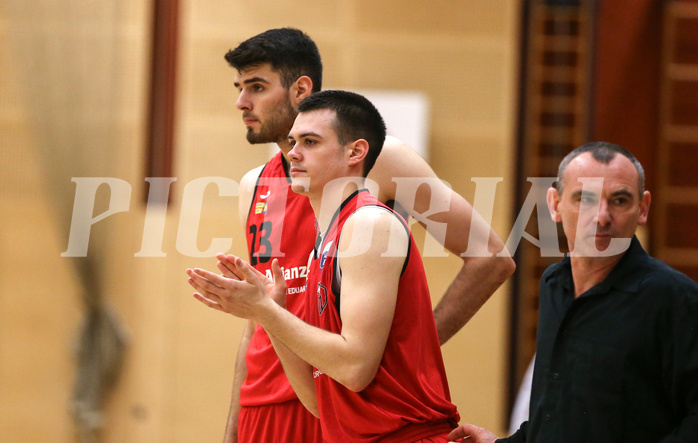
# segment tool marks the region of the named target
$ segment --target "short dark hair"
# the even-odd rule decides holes
[[[618,153],[628,158],[635,167],[638,173],[638,184],[639,194],[643,194],[645,187],[645,173],[643,168],[639,161],[630,152],[618,145],[601,141],[597,141],[584,144],[572,151],[564,157],[559,166],[556,188],[561,196],[563,192],[563,177],[567,167],[572,160],[578,156],[586,152],[590,152],[595,160],[601,163],[606,164],[610,163]]]
[[[247,68],[269,63],[273,71],[279,74],[282,85],[287,89],[301,76],[307,76],[313,81],[312,93],[321,90],[322,84],[322,63],[318,49],[314,41],[306,34],[296,28],[278,28],[268,30],[252,37],[242,42],[234,49],[228,51],[225,55],[226,61],[239,72]]]
[[[382,149],[386,136],[386,127],[383,119],[379,112],[371,102],[363,96],[353,92],[338,90],[325,90],[310,95],[302,100],[298,105],[299,113],[325,109],[334,110],[335,116],[334,128],[340,144],[344,145],[360,139],[367,140],[370,149],[364,161],[363,173],[365,177],[373,166]]]

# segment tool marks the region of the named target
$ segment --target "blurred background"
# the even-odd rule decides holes
[[[531,187],[528,177],[554,177],[559,160],[574,147],[594,139],[622,144],[644,164],[653,198],[650,224],[639,234],[651,253],[694,278],[698,277],[698,238],[691,222],[698,217],[698,2],[686,0],[431,0],[262,1],[120,0],[0,0],[0,132],[2,136],[0,185],[0,442],[214,442],[222,439],[230,398],[234,361],[243,322],[205,307],[194,300],[184,272],[187,267],[215,267],[215,259],[206,252],[216,238],[233,238],[229,251],[245,255],[235,196],[220,196],[216,185],[205,188],[194,253],[183,252],[182,227],[192,226],[191,208],[182,208],[184,186],[198,178],[222,177],[236,181],[269,158],[269,147],[248,145],[235,101],[234,72],[223,59],[225,52],[251,36],[273,27],[296,26],[316,40],[323,58],[325,87],[417,94],[429,104],[425,155],[438,175],[473,203],[477,177],[501,177],[494,199],[493,226],[506,241]],[[555,258],[541,257],[535,211],[516,250],[517,272],[443,349],[452,396],[464,420],[506,435],[511,406],[522,376],[534,352],[538,277]],[[460,266],[458,257],[424,257],[433,300],[436,304]],[[114,214],[92,224],[86,254],[67,254],[74,211]],[[81,176],[113,183],[95,188],[87,208],[74,204]],[[422,228],[413,226],[419,240],[426,237]]]

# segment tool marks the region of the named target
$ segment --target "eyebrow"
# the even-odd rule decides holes
[[[321,135],[315,132],[304,132],[306,133],[299,134],[298,138],[301,139],[301,138],[312,137],[321,138]],[[289,133],[290,134],[286,137],[289,139],[295,139],[295,137],[294,137]]]
[[[594,193],[589,191],[577,190],[570,195],[574,198],[575,198],[579,197],[583,195],[592,196],[596,194]]]
[[[610,196],[612,198],[623,196],[633,198],[633,194],[629,191],[624,189],[613,192]],[[579,197],[583,195],[589,196],[593,196],[597,194],[588,191],[578,190],[571,194],[573,198]]]
[[[633,198],[634,197],[632,193],[629,191],[624,189],[622,190],[616,191],[611,194],[611,197],[615,197],[624,196],[631,198]]]
[[[254,77],[247,79],[242,82],[243,84],[247,85],[247,84],[259,82],[269,84],[269,81],[262,77]],[[233,82],[235,87],[239,87],[241,83],[237,82]]]

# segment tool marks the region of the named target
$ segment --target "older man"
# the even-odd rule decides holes
[[[557,186],[548,191],[547,200],[552,219],[561,223],[571,252],[570,256],[545,270],[540,283],[540,313],[529,420],[511,437],[499,440],[490,431],[468,424],[460,426],[449,437],[453,439],[469,435],[474,442],[655,442],[698,442],[698,285],[681,273],[647,255],[634,234],[638,225],[646,223],[650,204],[650,193],[644,189],[644,171],[634,156],[619,146],[603,142],[587,143],[569,154],[560,164]]]

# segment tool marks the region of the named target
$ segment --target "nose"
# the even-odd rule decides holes
[[[288,157],[289,161],[293,161],[296,162],[300,160],[300,153],[298,148],[298,144],[296,143],[288,153]]]
[[[599,226],[607,226],[611,221],[612,217],[607,203],[603,198],[600,203],[599,212],[596,218],[596,221]]]
[[[245,91],[245,90],[240,91],[240,92],[236,102],[236,108],[240,110],[246,111],[250,111],[252,108],[252,104],[250,100],[249,100]]]

